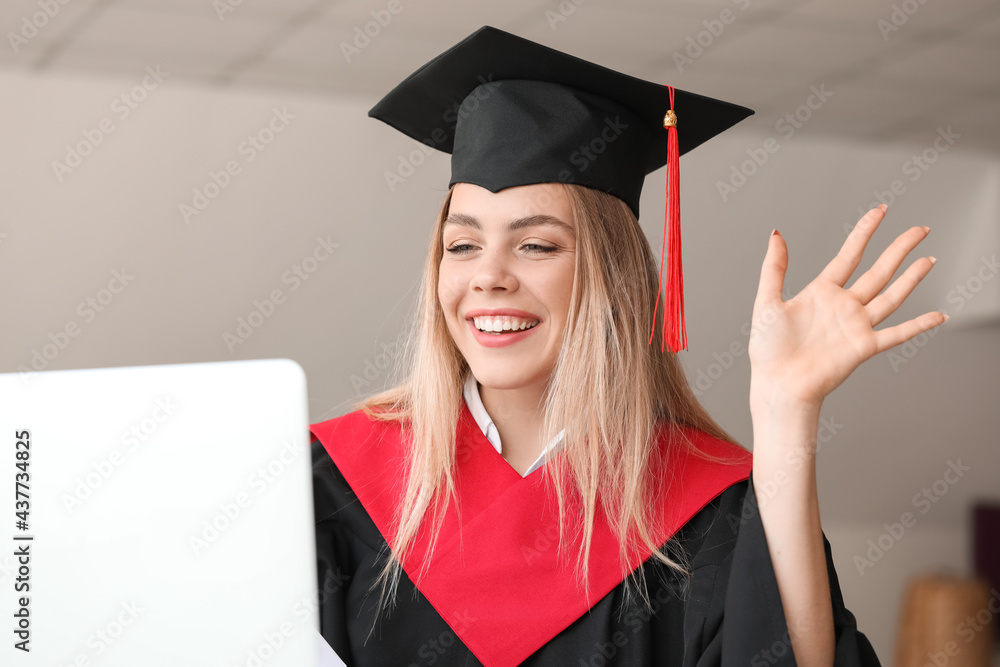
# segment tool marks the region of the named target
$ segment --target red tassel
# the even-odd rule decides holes
[[[663,338],[660,351],[667,347],[673,355],[678,351],[687,349],[687,342],[684,312],[683,280],[681,255],[679,153],[676,119],[673,115],[675,90],[672,86],[668,86],[670,100],[670,110],[664,124],[667,131],[667,166],[665,216],[659,280],[658,286],[663,284],[664,265],[667,265],[667,279],[665,289],[663,319]],[[651,344],[655,331],[656,317],[660,296],[658,288],[657,304],[654,308],[654,320],[649,343]],[[670,242],[666,262],[664,256],[667,242],[668,222]]]

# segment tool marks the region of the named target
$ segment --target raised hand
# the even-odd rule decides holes
[[[896,238],[886,249],[872,267],[858,278],[850,288],[844,287],[859,264],[868,242],[884,216],[886,209],[885,205],[868,212],[855,226],[836,256],[817,277],[792,299],[783,302],[781,294],[788,261],[788,249],[780,233],[772,234],[762,268],[758,292],[754,305],[748,353],[752,367],[751,401],[817,406],[861,364],[878,353],[904,342],[946,321],[947,315],[933,311],[894,326],[878,330],[874,328],[898,308],[933,266],[934,257],[919,258],[883,292],[906,257],[929,233],[928,227],[913,227]]]

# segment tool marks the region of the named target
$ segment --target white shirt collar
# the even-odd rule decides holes
[[[482,403],[477,381],[473,375],[469,372],[463,390],[463,396],[470,411],[486,438],[491,442],[498,454],[502,454],[502,448],[499,434],[493,422]],[[522,476],[525,477],[544,465],[547,454],[559,451],[563,445],[564,429],[559,432],[545,448],[540,455]]]

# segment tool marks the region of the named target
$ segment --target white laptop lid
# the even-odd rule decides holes
[[[0,664],[93,667],[114,666],[310,667],[319,664],[315,547],[305,374],[295,362],[285,359],[4,374],[0,375],[0,565],[0,615],[6,620]]]

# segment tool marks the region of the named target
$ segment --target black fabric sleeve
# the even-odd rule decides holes
[[[701,633],[693,642],[697,649],[685,662],[698,667],[727,666],[754,667],[792,666],[796,664],[762,522],[751,478],[729,490],[743,488],[742,494],[727,491],[695,565],[693,613],[686,628]],[[845,606],[829,543],[824,534],[823,539],[832,604],[836,647],[834,664],[839,667],[878,667],[880,663],[871,643],[857,627],[855,617]],[[726,552],[731,542],[731,550],[722,561],[714,562],[710,554]]]
[[[350,546],[339,514],[341,502],[331,483],[335,476],[339,474],[319,440],[314,440],[311,445],[313,472],[313,488],[316,529],[316,538],[320,632],[339,656],[343,657],[349,654],[347,631],[346,593],[350,568],[349,558]]]
[[[312,447],[320,632],[348,667],[385,667],[391,665],[434,665],[438,667],[483,667],[447,624],[415,588],[405,573],[401,574],[399,592],[394,604],[378,613],[380,584],[378,578],[386,561],[388,546],[355,494],[320,442],[314,440]]]

